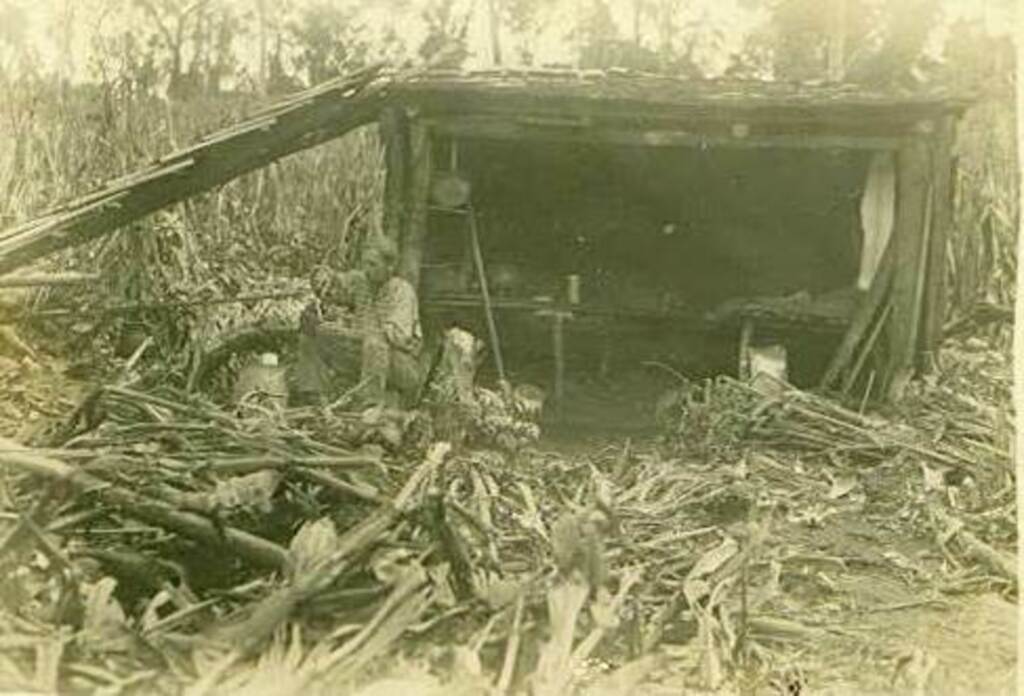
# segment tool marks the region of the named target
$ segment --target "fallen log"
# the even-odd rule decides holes
[[[115,508],[127,516],[164,528],[200,543],[222,548],[260,567],[278,570],[287,569],[291,563],[287,550],[272,542],[238,529],[218,526],[201,515],[176,510],[143,495],[125,490],[68,465],[58,459],[42,455],[7,438],[0,438],[0,463],[24,472],[67,483],[77,494],[93,494],[102,502]]]

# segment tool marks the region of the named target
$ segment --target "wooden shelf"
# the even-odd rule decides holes
[[[724,319],[713,319],[695,310],[658,310],[641,307],[629,307],[593,304],[573,305],[524,299],[504,299],[494,298],[491,303],[494,310],[506,312],[528,312],[541,316],[548,313],[568,313],[575,317],[613,319],[629,321],[658,322],[671,322],[680,328],[708,331],[738,330],[745,319],[751,319],[761,327],[780,330],[786,329],[828,334],[841,333],[850,321],[834,317],[805,314],[782,315],[769,312],[742,312]],[[478,296],[459,294],[425,296],[420,303],[427,309],[448,310],[471,309],[482,309],[482,302]]]

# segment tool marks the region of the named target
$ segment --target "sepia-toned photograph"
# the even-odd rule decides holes
[[[106,696],[820,696],[1013,696],[1024,681],[1018,644],[1021,464],[1015,413],[1024,403],[1024,305],[1017,307],[1024,97],[1024,4],[1009,0],[0,0],[0,696],[96,694]]]

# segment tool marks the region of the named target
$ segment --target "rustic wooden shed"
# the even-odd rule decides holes
[[[404,271],[414,282],[435,241],[431,218],[446,215],[431,198],[431,177],[455,166],[474,188],[474,207],[483,214],[487,196],[501,218],[501,189],[515,188],[511,199],[524,208],[547,207],[517,229],[481,229],[481,236],[529,237],[544,250],[531,261],[537,265],[553,255],[543,238],[558,234],[552,219],[570,228],[586,207],[601,209],[604,220],[617,214],[601,197],[662,209],[662,217],[637,215],[615,233],[629,242],[610,245],[604,261],[622,258],[659,228],[681,237],[697,216],[711,242],[652,243],[651,253],[633,260],[644,275],[684,276],[683,295],[700,296],[702,271],[706,287],[718,286],[725,313],[683,301],[682,307],[623,302],[588,302],[566,307],[556,286],[553,303],[574,314],[601,313],[614,319],[649,315],[664,322],[736,332],[738,341],[754,326],[795,328],[796,332],[835,331],[835,354],[817,381],[827,386],[843,382],[849,390],[871,348],[882,347],[886,363],[880,382],[893,396],[942,340],[945,248],[951,222],[955,122],[968,103],[947,95],[875,93],[850,85],[704,82],[611,73],[496,73],[422,75],[404,81],[381,118],[388,147],[388,228],[402,242]],[[762,197],[742,232],[731,231],[719,212],[744,199],[743,189],[759,189],[746,198]],[[589,199],[544,193],[579,178],[600,191]],[[822,297],[845,296],[846,303],[784,301],[803,287]],[[672,210],[671,200],[689,193],[686,210],[710,206],[702,215]],[[719,181],[709,185],[704,164],[717,157]],[[503,304],[536,310],[527,296],[517,296]],[[746,263],[713,262],[709,253],[746,259]],[[564,268],[565,274],[587,273],[586,260]],[[722,288],[722,280],[752,278],[751,282]],[[553,209],[570,208],[568,222]],[[425,291],[424,302],[445,302]],[[610,294],[621,300],[625,292],[619,286]],[[459,296],[447,293],[447,303],[457,305]],[[823,208],[843,209],[830,217]]]
[[[579,250],[561,255],[572,262],[557,266],[558,244],[582,237],[574,228],[598,229],[603,263],[638,269],[638,276],[659,277],[684,296],[682,305],[593,301],[585,281],[582,299],[565,296],[559,285],[489,299],[492,311],[516,309],[558,318],[572,313],[686,324],[695,330],[732,331],[739,342],[761,327],[783,326],[810,333],[824,329],[835,334],[833,356],[816,381],[851,388],[869,351],[881,347],[886,364],[879,382],[894,396],[940,342],[944,312],[945,249],[952,218],[955,125],[969,102],[943,93],[877,93],[851,85],[694,81],[619,72],[521,71],[392,73],[373,68],[291,97],[236,126],[214,134],[92,194],[0,234],[0,273],[15,269],[47,253],[92,239],[149,213],[364,124],[378,122],[386,151],[385,231],[400,244],[402,273],[421,287],[424,305],[481,314],[478,287],[434,287],[423,270],[453,235],[437,231],[456,227],[451,215],[466,215],[489,266],[505,238],[535,252],[517,260],[556,276],[579,276],[589,257]],[[444,182],[469,184],[471,205],[445,205]],[[849,290],[838,310],[814,299]],[[745,200],[743,214],[724,213]]]

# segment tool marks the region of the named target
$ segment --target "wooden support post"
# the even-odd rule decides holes
[[[955,122],[953,117],[947,117],[940,122],[937,136],[931,146],[931,167],[934,178],[931,233],[928,249],[921,341],[921,355],[925,358],[935,353],[940,347],[947,306],[946,289],[946,249],[953,222],[953,198],[954,176],[952,152],[955,141]]]
[[[564,391],[565,369],[564,330],[564,324],[567,314],[556,310],[552,315],[553,337],[553,352],[555,372],[554,377],[554,390],[556,414],[560,419],[564,414]]]
[[[927,143],[915,138],[900,150],[898,159],[896,227],[894,231],[895,271],[892,283],[892,310],[889,331],[891,361],[889,366],[885,392],[891,400],[898,400],[914,372],[916,362],[924,285],[923,278],[926,268],[929,231],[926,222],[931,173],[928,166]]]
[[[752,319],[746,317],[742,322],[739,341],[738,370],[738,378],[745,381],[751,377],[751,369],[749,352],[750,346],[754,331],[754,325]]]
[[[400,242],[399,274],[418,289],[428,220],[429,194],[431,176],[431,137],[429,129],[422,122],[414,121],[409,126],[410,137],[409,160],[410,164],[406,203],[407,214]]]
[[[383,219],[383,233],[400,248],[408,214],[410,151],[408,118],[403,108],[394,106],[383,109],[379,121],[379,133],[385,149],[385,164],[386,168]]]

